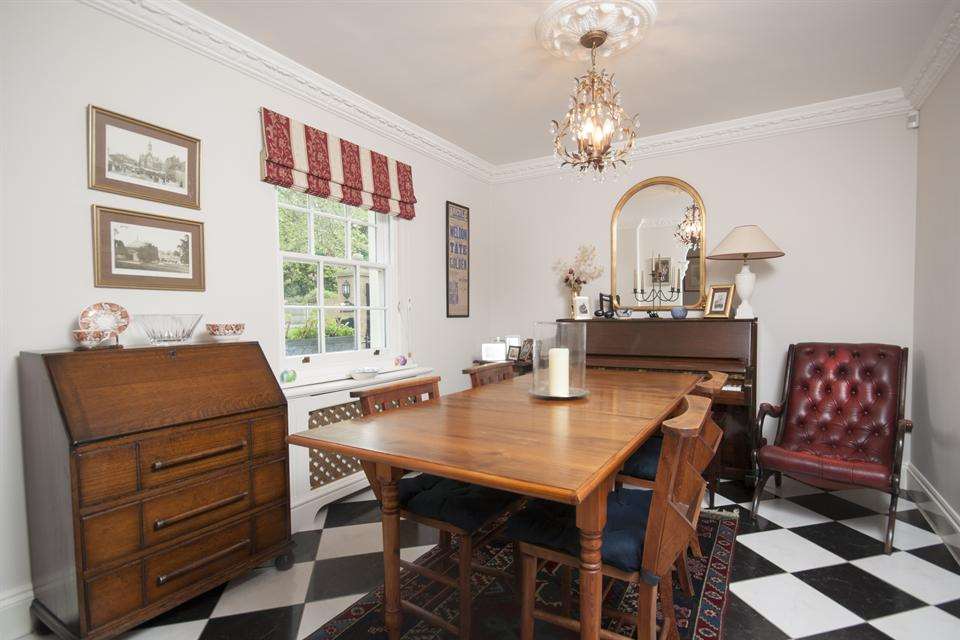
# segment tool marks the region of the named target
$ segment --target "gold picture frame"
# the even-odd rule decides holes
[[[735,292],[735,284],[710,285],[707,294],[704,318],[729,318],[732,310],[732,305]]]
[[[200,140],[183,134],[89,104],[88,111],[88,188],[194,209],[200,209]]]
[[[105,206],[92,205],[94,281],[95,287],[160,290],[205,291],[205,281],[203,222],[194,221],[137,212]]]

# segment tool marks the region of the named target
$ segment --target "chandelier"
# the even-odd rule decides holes
[[[690,247],[692,249],[696,249],[699,244],[702,232],[702,220],[699,207],[694,203],[686,208],[684,216],[678,225],[674,235],[679,244]]]
[[[620,104],[620,95],[615,86],[613,75],[603,70],[598,71],[596,65],[597,49],[607,40],[607,32],[600,30],[589,30],[580,39],[580,44],[590,50],[591,65],[587,74],[575,79],[576,88],[571,97],[569,110],[561,121],[552,120],[551,131],[554,136],[555,154],[563,166],[569,165],[582,173],[592,168],[601,178],[605,170],[625,165],[636,140],[635,122],[636,116],[628,118]]]

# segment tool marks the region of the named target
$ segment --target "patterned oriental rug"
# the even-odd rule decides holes
[[[684,640],[720,640],[723,636],[723,622],[738,522],[730,513],[704,510],[697,530],[704,559],[692,558],[688,561],[695,594],[690,598],[678,590],[674,592],[675,610],[680,638]],[[478,640],[507,640],[519,638],[519,601],[514,583],[475,572],[473,578],[473,622],[472,637]],[[306,640],[368,640],[386,638],[382,611],[383,585],[363,597],[309,636]],[[408,572],[402,572],[401,587],[404,598],[456,625],[458,616],[458,592]],[[539,607],[560,607],[560,571],[555,563],[546,563],[538,574],[537,595]],[[486,565],[512,572],[513,553],[510,543],[495,541],[476,551],[476,557]],[[402,638],[406,640],[446,640],[453,636],[405,613]],[[636,611],[636,587],[616,580],[605,601],[604,605],[630,614]],[[456,575],[456,551],[448,556],[435,547],[416,562]],[[538,620],[534,636],[539,640],[576,639],[576,634]],[[604,628],[628,636],[634,636],[635,627],[613,618],[604,619]],[[662,617],[658,607],[658,625]]]

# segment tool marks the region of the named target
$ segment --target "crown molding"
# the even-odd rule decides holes
[[[905,114],[912,108],[901,89],[897,88],[751,116],[647,137],[638,139],[628,159],[634,160],[791,133],[841,124]],[[498,165],[491,176],[492,183],[504,183],[570,172],[570,168],[562,168],[552,155],[531,160]]]
[[[84,4],[165,38],[306,101],[372,132],[392,140],[485,182],[489,181],[494,165],[439,136],[407,120],[194,9],[176,0],[77,0]]]
[[[943,9],[934,28],[925,45],[914,62],[902,85],[905,96],[915,108],[919,109],[935,88],[960,53],[960,0],[952,0]]]

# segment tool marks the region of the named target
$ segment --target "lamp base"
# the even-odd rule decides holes
[[[735,277],[736,290],[741,300],[740,304],[736,311],[735,318],[740,319],[752,319],[756,317],[753,309],[750,303],[750,298],[755,288],[756,276],[750,269],[745,259],[742,269]]]

